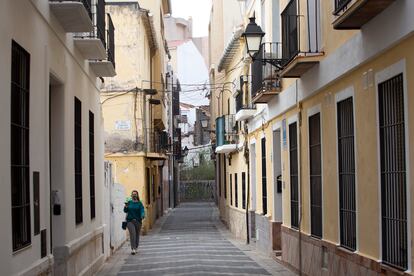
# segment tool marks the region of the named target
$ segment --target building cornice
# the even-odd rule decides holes
[[[239,48],[240,44],[240,39],[244,29],[243,27],[238,27],[240,28],[237,28],[228,44],[225,49],[219,62],[218,68],[218,72],[228,69],[228,68],[232,61]]]

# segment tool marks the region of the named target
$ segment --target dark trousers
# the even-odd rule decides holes
[[[127,223],[127,227],[130,235],[130,241],[131,249],[137,249],[139,244],[140,233],[141,227],[142,224],[139,222],[135,220],[134,220]]]

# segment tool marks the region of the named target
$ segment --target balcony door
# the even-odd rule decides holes
[[[298,38],[298,21],[299,17],[297,15],[297,0],[291,0],[286,7],[281,16],[282,18],[282,56],[286,63],[290,61],[299,51]]]
[[[319,51],[321,47],[321,30],[320,25],[321,19],[320,21],[321,13],[321,7],[320,0],[309,0],[311,1],[307,1],[308,17],[308,23],[307,21],[308,26],[309,52],[314,53],[320,52]]]

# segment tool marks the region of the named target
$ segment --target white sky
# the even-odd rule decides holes
[[[172,0],[172,17],[181,17],[187,19],[191,16],[193,20],[193,37],[208,36],[208,26],[210,17],[211,5],[211,0]]]

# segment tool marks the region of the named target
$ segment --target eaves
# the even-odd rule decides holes
[[[228,68],[232,61],[235,55],[238,51],[240,44],[240,38],[243,32],[243,28],[239,27],[234,33],[231,39],[225,49],[219,62],[218,68],[218,72],[228,69]]]

